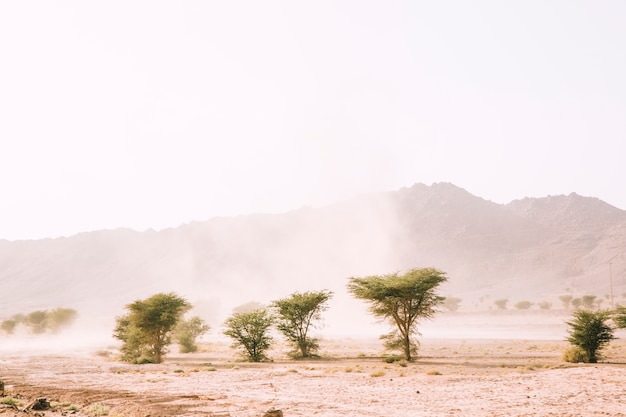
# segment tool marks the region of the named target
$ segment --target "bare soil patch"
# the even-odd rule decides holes
[[[270,408],[282,409],[284,416],[564,416],[626,416],[626,409],[621,399],[626,396],[626,343],[619,340],[608,346],[603,364],[566,364],[559,359],[567,344],[557,341],[484,340],[423,340],[419,358],[413,363],[386,363],[382,358],[382,348],[378,340],[326,340],[322,342],[322,358],[314,360],[292,360],[283,354],[289,349],[282,345],[272,352],[273,362],[258,364],[240,362],[226,343],[207,344],[199,354],[169,354],[164,364],[155,365],[130,365],[115,361],[115,351],[82,353],[25,355],[14,352],[0,354],[0,378],[5,384],[5,396],[19,400],[20,406],[0,404],[0,414],[9,416],[30,415],[49,416],[64,415],[85,416],[105,412],[110,416],[140,417],[173,416],[225,416],[242,417],[261,416]],[[50,399],[53,410],[20,410],[37,397]]]

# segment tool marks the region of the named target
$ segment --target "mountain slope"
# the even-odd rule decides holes
[[[73,307],[82,312],[112,316],[121,314],[125,304],[160,291],[176,291],[195,303],[204,316],[217,320],[237,305],[250,301],[268,302],[297,290],[329,289],[334,291],[338,315],[355,305],[344,288],[348,277],[384,273],[415,267],[434,266],[447,272],[451,281],[443,288],[444,294],[464,298],[463,308],[490,308],[496,298],[558,301],[558,296],[565,293],[605,295],[610,292],[608,263],[611,258],[615,295],[626,291],[626,213],[599,200],[574,194],[534,199],[527,198],[502,205],[481,199],[454,185],[442,183],[429,186],[419,184],[393,192],[363,195],[324,208],[304,208],[277,215],[260,214],[195,222],[167,230],[139,232],[123,229],[84,233],[66,238],[25,241],[0,241],[0,319],[17,312],[27,312],[38,308]]]

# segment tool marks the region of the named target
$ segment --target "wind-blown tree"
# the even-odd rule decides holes
[[[356,298],[364,300],[369,303],[372,314],[396,327],[392,332],[380,337],[386,340],[385,346],[391,350],[402,350],[407,361],[411,361],[417,353],[418,343],[414,337],[418,333],[417,326],[421,320],[431,319],[437,311],[436,307],[444,301],[444,297],[438,295],[436,291],[439,285],[447,281],[446,273],[434,268],[410,269],[404,274],[397,273],[362,277],[353,277],[349,279],[348,289]]]
[[[121,349],[122,355],[122,360],[134,363],[161,363],[167,351],[167,347],[171,342],[171,333],[186,312],[192,307],[186,300],[173,293],[158,293],[144,300],[138,300],[126,306],[129,311],[127,315],[117,318],[117,323],[113,336],[123,342]]]
[[[323,290],[315,292],[306,292],[302,293],[296,292],[285,298],[274,301],[272,305],[276,311],[278,321],[276,326],[294,347],[294,356],[298,356],[304,358],[315,356],[316,352],[319,347],[317,339],[309,337],[310,328],[315,327],[315,321],[320,321],[322,317],[321,313],[327,309],[327,302],[331,298],[333,293],[330,291]]]
[[[45,333],[48,327],[49,320],[48,319],[48,312],[45,310],[38,310],[30,313],[26,316],[26,323],[34,334],[40,334]]]
[[[76,310],[68,308],[56,308],[48,313],[48,325],[51,331],[55,333],[66,327],[70,326],[74,321],[77,317],[78,314]]]
[[[180,352],[185,353],[198,352],[197,338],[209,331],[210,327],[200,317],[194,316],[189,319],[179,322],[174,331],[174,337],[179,346]]]
[[[11,335],[14,331],[18,324],[18,322],[14,319],[6,319],[0,324],[0,328],[8,334]]]
[[[611,317],[610,311],[591,311],[590,310],[576,310],[573,314],[573,320],[565,323],[570,326],[569,335],[566,340],[584,351],[589,363],[596,363],[598,358],[597,355],[599,351],[615,338],[613,334],[613,328],[605,322]]]
[[[267,333],[274,322],[273,316],[264,308],[260,308],[252,311],[242,312],[235,312],[225,321],[224,325],[226,329],[223,333],[233,339],[233,348],[241,348],[246,358],[253,362],[259,362],[267,359],[265,352],[271,347],[272,337]]]

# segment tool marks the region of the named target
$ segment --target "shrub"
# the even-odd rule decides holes
[[[562,357],[563,361],[571,363],[589,363],[589,356],[584,350],[577,346],[573,346],[564,351]]]
[[[17,399],[13,397],[9,396],[8,396],[0,399],[0,403],[14,407],[21,407],[23,404]]]
[[[0,324],[0,328],[8,334],[13,334],[15,328],[18,324],[17,320],[11,319],[6,319]]]
[[[445,297],[442,304],[443,306],[444,307],[450,311],[457,311],[459,307],[462,300],[461,298],[453,297]]]
[[[571,301],[573,300],[573,296],[571,295],[563,295],[559,297],[559,300],[562,302],[564,310],[565,309],[569,309]]]
[[[538,303],[538,307],[543,310],[546,310],[551,308],[553,304],[547,301],[542,301]]]
[[[37,310],[39,311],[34,311],[27,315],[26,320],[27,325],[31,328],[32,333],[36,334],[40,334],[44,333],[47,329],[48,325],[48,312],[44,310]]]
[[[110,410],[109,407],[99,403],[94,403],[96,404],[92,404],[87,410],[87,413],[94,416],[104,416],[108,415]]]
[[[523,309],[525,310],[530,308],[533,304],[532,302],[525,300],[524,301],[520,301],[515,304],[515,308],[518,309]]]
[[[508,299],[498,299],[494,301],[494,303],[498,308],[499,309],[503,310],[507,309]]]

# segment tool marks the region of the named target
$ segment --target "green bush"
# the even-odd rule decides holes
[[[579,347],[575,346],[569,348],[565,350],[562,356],[563,361],[571,363],[589,363],[589,354]]]
[[[573,345],[585,351],[588,357],[588,362],[592,363],[596,363],[598,358],[598,352],[606,346],[611,340],[615,339],[612,327],[605,322],[611,318],[611,312],[607,311],[600,311],[578,310],[573,313],[573,320],[566,322],[570,327],[568,341]]]

